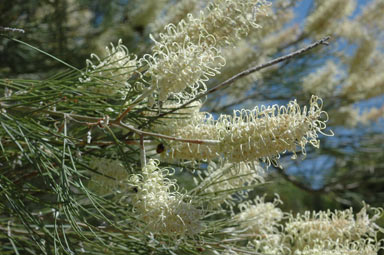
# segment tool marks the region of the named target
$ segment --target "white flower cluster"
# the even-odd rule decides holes
[[[239,205],[240,212],[234,215],[232,220],[237,223],[237,227],[231,228],[229,232],[236,238],[248,241],[248,247],[263,254],[270,255],[284,255],[288,254],[297,255],[342,255],[346,254],[350,255],[371,255],[376,254],[381,249],[380,244],[381,241],[377,241],[377,234],[384,231],[384,230],[374,223],[382,216],[382,208],[369,208],[366,204],[360,212],[354,215],[352,209],[332,212],[331,211],[309,212],[295,216],[291,214],[282,212],[277,206],[281,201],[277,198],[272,202],[265,202],[263,197],[258,197],[252,202],[246,202]]]
[[[219,120],[226,128],[227,131],[223,137],[222,140],[226,147],[225,157],[232,162],[249,161],[259,159],[265,160],[269,163],[281,153],[288,151],[292,152],[296,157],[296,150],[299,145],[303,154],[306,155],[305,146],[308,143],[317,148],[319,147],[318,133],[323,133],[322,130],[326,128],[327,116],[326,112],[322,111],[322,100],[316,96],[311,97],[309,109],[305,106],[302,110],[295,100],[288,103],[287,107],[275,105],[266,107],[262,106],[260,109],[257,107],[251,111],[247,110],[235,111],[234,116],[222,116]],[[325,116],[325,120],[320,119]]]
[[[140,60],[143,66],[148,64],[149,68],[145,75],[151,79],[152,86],[157,90],[159,101],[164,101],[172,94],[181,99],[192,98],[201,91],[206,91],[205,82],[211,77],[217,74],[219,69],[225,64],[225,60],[221,56],[218,49],[203,42],[196,44],[187,41],[182,44],[172,43],[172,48],[168,45],[161,42],[155,42],[161,50],[155,51],[153,55],[146,55]]]
[[[365,239],[375,239],[377,232],[382,230],[374,223],[380,216],[381,212],[379,209],[373,208],[375,215],[371,217],[367,214],[367,207],[365,206],[360,212],[354,215],[352,209],[341,211],[337,211],[333,212],[329,211],[313,212],[306,212],[301,215],[299,214],[295,217],[291,216],[288,223],[286,223],[285,230],[287,235],[292,241],[292,250],[297,250],[310,249],[321,243],[324,248],[331,249],[336,244],[348,245],[353,242]]]
[[[215,0],[196,18],[191,14],[188,15],[186,20],[179,21],[178,25],[170,24],[165,28],[166,33],[159,34],[160,39],[156,40],[152,37],[155,44],[151,55],[147,54],[140,61],[141,66],[148,66],[144,79],[157,96],[157,100],[164,101],[172,95],[180,99],[193,98],[197,94],[206,91],[205,82],[212,76],[216,75],[221,67],[226,63],[220,52],[220,48],[232,43],[247,34],[250,29],[259,27],[255,21],[255,17],[260,14],[267,5],[266,1],[254,0],[239,1],[229,0]]]
[[[279,198],[275,198],[274,202],[265,202],[265,197],[256,197],[252,203],[248,201],[239,205],[240,213],[236,214],[233,218],[240,224],[240,228],[249,236],[257,237],[261,237],[266,235],[279,233],[277,227],[284,216],[283,212],[278,208],[276,206],[281,203],[282,203]]]
[[[216,121],[211,114],[203,113],[198,113],[193,115],[190,120],[177,121],[168,126],[161,129],[164,133],[178,137],[193,139],[202,139],[219,140],[221,143],[211,145],[171,142],[169,142],[169,149],[165,152],[165,156],[177,159],[200,160],[211,160],[222,156],[230,162],[251,162],[261,159],[265,161],[269,164],[279,157],[280,153],[288,151],[292,152],[296,156],[297,147],[301,147],[302,153],[306,154],[305,147],[308,142],[315,147],[319,147],[318,133],[323,133],[322,130],[326,129],[327,116],[326,112],[322,111],[322,100],[318,97],[312,96],[309,108],[305,107],[301,110],[300,106],[294,101],[289,102],[287,106],[280,106],[276,105],[248,110],[235,111],[233,116],[225,115],[221,115]]]
[[[230,115],[221,115],[217,118],[211,114],[200,112],[201,102],[197,102],[175,112],[173,117],[162,118],[151,127],[157,133],[179,138],[195,140],[195,142],[166,141],[166,150],[160,156],[167,159],[201,161],[208,161],[207,172],[199,174],[198,186],[210,200],[210,207],[225,203],[233,209],[237,198],[245,199],[250,188],[263,181],[263,171],[258,161],[275,164],[282,153],[291,152],[294,159],[299,149],[305,156],[307,143],[319,148],[318,133],[323,134],[329,116],[322,109],[322,99],[312,95],[309,107],[300,107],[295,99],[284,106],[277,105],[256,107],[251,110],[239,110]],[[144,55],[141,59],[131,58],[127,49],[120,41],[116,47],[107,48],[107,57],[102,59],[93,54],[98,63],[87,60],[87,69],[81,82],[102,81],[93,91],[105,94],[123,94],[132,86],[127,82],[138,68],[143,72],[140,81],[147,87],[142,97],[149,96],[149,102],[160,101],[159,108],[172,109],[181,105],[184,100],[189,99],[206,90],[205,81],[219,73],[225,62],[222,52],[223,47],[234,44],[252,29],[260,26],[256,19],[268,5],[267,1],[255,0],[213,0],[197,18],[191,14],[177,24],[169,24],[158,37],[152,36],[154,42],[153,53]],[[280,202],[278,197],[272,202],[265,202],[264,197],[257,197],[252,201],[247,201],[238,205],[238,214],[233,213],[230,227],[224,230],[234,230],[232,236],[229,231],[221,233],[240,241],[247,241],[247,247],[264,254],[323,255],[354,254],[372,255],[379,250],[374,240],[380,229],[375,223],[381,212],[376,211],[374,216],[370,217],[365,206],[355,217],[352,210],[300,214],[296,216],[284,214],[277,206]],[[90,166],[101,174],[92,175],[88,188],[101,196],[116,191],[129,193],[128,200],[137,220],[136,226],[146,234],[162,235],[174,237],[194,236],[202,232],[203,211],[195,205],[196,201],[179,192],[175,181],[167,178],[173,174],[168,170],[160,168],[157,161],[150,159],[139,174],[128,175],[120,161],[115,160],[95,159],[90,162]],[[330,0],[323,3],[317,1],[320,7],[309,18],[305,28],[308,32],[329,30],[332,26],[327,19],[332,13],[332,20],[342,18],[351,12],[355,1],[339,0]],[[306,91],[319,93],[327,96],[336,87],[337,65],[330,61],[315,73],[304,78],[303,85]],[[350,61],[352,73],[361,65],[370,66],[376,47],[373,43],[359,47],[356,54]],[[276,49],[281,40],[291,41],[294,29],[268,36],[263,42]],[[383,74],[376,71],[371,80],[366,79],[364,88],[371,88],[364,96],[382,89]],[[248,61],[243,57],[254,50],[252,43],[244,43],[236,58]],[[356,80],[349,79],[345,90],[353,95],[362,88]],[[157,112],[142,109],[142,116],[155,117]],[[358,114],[351,108],[339,108],[340,113]],[[372,119],[383,113],[383,109],[372,112]],[[149,14],[151,2],[142,3]],[[213,161],[218,159],[225,159],[217,166]],[[237,254],[229,246],[227,254]],[[345,27],[345,33],[353,33],[350,27]],[[204,140],[214,140],[218,143],[204,143]],[[190,1],[190,5],[197,6],[197,1]],[[180,9],[180,15],[184,15],[184,9]],[[159,6],[166,1],[158,1]],[[242,192],[238,197],[236,192]]]
[[[121,38],[118,42],[117,46],[114,46],[111,42],[111,47],[106,47],[106,57],[101,58],[95,54],[91,54],[91,59],[95,59],[96,63],[89,59],[86,60],[87,66],[85,73],[82,75],[85,76],[79,80],[84,83],[92,81],[96,84],[90,88],[92,91],[98,93],[108,95],[113,95],[118,94],[125,95],[127,90],[132,86],[127,81],[133,74],[136,69],[137,64],[136,57],[130,55],[128,50],[122,43]]]
[[[188,119],[169,122],[170,125],[165,125],[162,127],[163,133],[177,137],[182,137],[188,139],[197,139],[218,140],[219,136],[218,128],[214,119],[213,116],[207,113],[197,112]],[[182,159],[191,160],[210,160],[218,158],[220,155],[220,144],[209,144],[211,145],[202,144],[182,143],[169,141],[165,151],[161,156],[165,159],[171,159],[184,160]],[[155,131],[159,128],[155,127]]]
[[[234,215],[233,219],[239,224],[238,234],[237,235],[251,241],[250,245],[255,249],[264,254],[281,254],[284,250],[284,236],[280,231],[281,222],[284,218],[284,214],[280,208],[277,208],[277,205],[283,203],[277,196],[273,202],[265,202],[265,197],[257,197],[251,202],[248,201],[239,205],[240,213]]]
[[[150,160],[146,166],[142,169],[142,173],[130,177],[129,184],[134,191],[132,198],[132,203],[139,222],[137,224],[146,232],[150,232],[156,234],[162,234],[171,236],[194,235],[201,231],[200,219],[202,214],[201,210],[197,209],[189,202],[185,202],[182,195],[176,191],[171,191],[177,189],[175,182],[164,177],[170,175],[169,170],[158,168],[158,162],[154,160]]]
[[[379,246],[363,241],[356,241],[358,242],[353,242],[347,245],[338,244],[338,243],[331,245],[322,243],[318,244],[313,247],[307,247],[301,251],[297,251],[292,255],[378,255]]]

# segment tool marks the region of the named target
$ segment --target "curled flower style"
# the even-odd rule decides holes
[[[251,202],[246,202],[239,205],[240,213],[236,214],[234,218],[239,224],[240,228],[244,230],[246,234],[250,239],[257,238],[262,238],[267,235],[271,234],[275,234],[279,232],[277,228],[279,226],[279,222],[283,219],[284,215],[281,209],[276,207],[277,205],[282,203],[278,197],[272,202],[265,202],[265,197],[257,197]]]
[[[176,26],[171,24],[166,27],[167,33],[159,34],[163,41],[182,42],[188,37],[195,43],[201,40],[200,35],[207,35],[206,39],[211,40],[220,47],[227,45],[231,45],[244,37],[254,28],[260,28],[260,26],[257,22],[259,15],[265,15],[267,11],[269,4],[267,1],[261,0],[216,0],[209,4],[205,11],[206,12],[201,12],[199,18],[194,18],[192,14],[187,15],[187,19],[182,21]]]
[[[204,39],[216,44],[219,47],[231,45],[247,35],[251,29],[260,28],[260,26],[257,21],[259,15],[266,15],[269,5],[268,1],[262,0],[215,0],[209,4],[205,11],[201,12],[198,18],[193,17],[193,15],[189,14],[186,19],[179,22],[177,26],[172,24],[166,25],[166,33],[160,34],[160,37],[163,42],[172,42],[183,43],[187,37],[193,44],[201,41],[201,35],[204,35]]]
[[[337,211],[333,212],[329,211],[323,211],[310,213],[308,211],[301,215],[299,214],[295,217],[291,217],[285,227],[286,234],[291,238],[293,247],[291,248],[294,250],[301,250],[306,247],[309,248],[315,247],[317,243],[330,244],[336,241],[342,244],[346,244],[366,238],[376,238],[376,236],[378,231],[384,231],[375,222],[380,216],[382,212],[380,209],[374,208],[370,209],[375,213],[371,218],[367,212],[368,207],[366,205],[355,217],[353,213],[352,209],[341,211]],[[332,246],[324,247],[325,248],[332,248]]]
[[[158,34],[159,39],[155,40],[153,36],[151,37],[155,44],[152,50],[154,54],[144,56],[140,61],[140,66],[148,66],[144,79],[153,92],[151,96],[160,101],[165,101],[170,95],[180,99],[188,99],[206,91],[205,82],[212,76],[216,75],[225,63],[225,61],[221,54],[221,47],[234,43],[247,34],[250,29],[260,27],[256,24],[255,19],[267,5],[266,1],[254,0],[214,0],[196,19],[192,14],[188,14],[186,20],[182,20],[176,25],[170,24],[165,27],[165,33]]]
[[[176,191],[171,191],[172,189],[177,190],[176,183],[164,177],[171,174],[169,171],[158,167],[158,162],[154,160],[150,160],[146,166],[142,169],[142,173],[130,177],[129,184],[135,192],[132,196],[132,202],[134,209],[138,216],[139,226],[148,232],[173,236],[192,235],[199,233],[201,229],[200,219],[202,215],[201,210],[197,209],[189,202],[183,201],[183,196]]]
[[[165,101],[171,95],[181,99],[189,99],[194,97],[199,93],[206,90],[205,82],[211,77],[219,73],[219,69],[225,64],[225,60],[220,54],[219,50],[214,47],[209,47],[202,43],[198,45],[186,41],[182,44],[173,43],[171,48],[166,43],[159,46],[162,50],[157,51],[152,55],[146,55],[139,61],[144,65],[148,65],[149,68],[145,75],[155,80],[151,81],[155,87],[158,93],[158,100]],[[158,45],[162,42],[156,42]]]
[[[256,197],[253,201],[249,201],[239,204],[240,213],[233,215],[233,220],[239,224],[237,236],[249,240],[252,247],[263,254],[284,254],[285,247],[284,244],[284,237],[279,230],[280,222],[284,219],[284,214],[280,208],[276,207],[283,202],[277,196],[273,202],[265,202],[265,197]]]
[[[328,119],[327,113],[322,110],[322,100],[316,96],[311,97],[309,109],[305,106],[302,111],[296,100],[289,102],[287,106],[280,106],[276,105],[265,107],[263,105],[260,109],[257,107],[251,111],[247,110],[235,111],[233,116],[223,116],[217,121],[227,128],[225,134],[221,139],[226,148],[225,157],[229,160],[233,162],[249,161],[257,159],[262,159],[270,163],[273,159],[278,158],[280,154],[289,151],[293,153],[293,158],[296,158],[296,148],[300,145],[303,155],[306,155],[305,147],[308,142],[317,149],[319,146],[318,133],[325,134],[321,131],[326,128],[326,123]],[[321,120],[322,116],[324,116],[325,120]]]
[[[105,58],[101,58],[95,54],[91,54],[91,59],[94,58],[96,63],[89,59],[86,60],[87,67],[85,72],[80,80],[82,82],[96,81],[95,87],[92,87],[92,91],[102,94],[109,95],[120,94],[125,95],[126,91],[132,86],[127,82],[136,69],[136,57],[131,57],[127,48],[122,43],[121,38],[118,42],[117,46],[114,46],[111,42],[111,47],[106,47],[106,54]]]
[[[278,105],[257,107],[252,110],[245,110],[235,111],[233,116],[225,115],[221,115],[216,121],[211,114],[201,113],[194,114],[188,122],[173,123],[172,129],[169,128],[167,134],[190,139],[205,139],[220,140],[219,144],[211,145],[170,142],[167,156],[177,159],[202,160],[211,160],[222,156],[230,162],[251,162],[261,159],[269,164],[279,157],[281,153],[288,151],[293,152],[293,158],[296,158],[296,150],[299,145],[303,154],[306,154],[305,146],[308,142],[317,149],[319,146],[318,133],[324,134],[323,131],[326,127],[328,116],[326,112],[322,110],[322,100],[316,96],[312,96],[309,108],[305,106],[302,110],[295,100],[288,103],[287,107]]]
[[[327,241],[327,242],[314,245],[314,247],[306,247],[302,250],[298,250],[293,253],[293,255],[377,255],[380,249],[380,248],[377,244],[373,244],[366,241],[362,240],[360,241],[352,242],[348,244],[339,244],[341,243]]]
[[[168,122],[167,125],[161,125],[154,127],[159,133],[163,133],[165,134],[188,139],[206,139],[219,140],[219,131],[220,127],[218,127],[212,115],[202,112],[196,112],[191,115],[189,119],[184,119]],[[167,146],[168,149],[162,154],[162,158],[196,160],[211,160],[220,157],[220,144],[215,144],[209,145],[201,144],[179,143],[170,141]]]

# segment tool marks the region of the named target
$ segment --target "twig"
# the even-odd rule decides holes
[[[161,134],[145,131],[140,130],[133,127],[129,125],[122,122],[118,123],[113,123],[113,125],[120,126],[130,130],[142,136],[149,136],[156,137],[169,140],[184,142],[198,144],[217,144],[221,141],[215,140],[209,140],[191,139],[187,139],[169,136]]]
[[[320,45],[329,45],[328,40],[330,39],[330,35],[307,46],[303,48],[293,52],[289,54],[272,60],[266,63],[258,65],[243,71],[233,76],[225,81],[210,89],[204,93],[189,101],[180,106],[169,111],[161,114],[157,117],[162,117],[166,115],[174,112],[180,109],[185,107],[193,102],[198,100],[204,97],[209,94],[214,92],[220,89],[223,89],[233,83],[237,80],[250,74],[261,70],[276,64],[286,61],[299,55],[303,54],[312,49]]]
[[[25,30],[24,29],[16,28],[6,27],[0,26],[0,30],[12,32],[25,33]]]
[[[122,114],[118,116],[115,120],[116,124],[117,123],[123,120],[124,117],[131,111],[132,107],[127,107]]]
[[[144,143],[144,137],[142,134],[140,137],[140,152],[141,166],[142,168],[146,166],[146,155]]]
[[[149,136],[156,137],[169,140],[184,142],[198,144],[217,144],[221,141],[215,140],[210,140],[190,139],[186,139],[170,136],[165,135],[141,130],[130,125],[126,124],[121,121],[118,121],[118,119],[110,119],[108,125],[119,126],[132,131],[137,134],[141,136]],[[81,124],[84,124],[90,126],[102,126],[101,123],[105,118],[92,117],[81,115],[69,113],[65,113],[57,111],[45,110],[40,111],[42,112],[51,115],[51,116],[64,117]],[[0,102],[0,107],[7,110],[26,111],[30,113],[37,112],[37,109],[32,107],[20,106],[16,107],[12,107],[6,104]]]
[[[153,92],[154,88],[146,90],[139,98],[138,98],[130,105],[116,118],[114,122],[117,123],[123,120],[126,115],[140,102],[148,96]]]

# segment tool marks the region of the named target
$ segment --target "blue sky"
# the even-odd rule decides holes
[[[295,23],[299,23],[303,21],[311,6],[313,2],[313,0],[301,0],[298,4],[296,8],[296,17],[294,21]],[[361,11],[362,7],[372,1],[373,0],[357,0],[357,3],[358,7],[355,12],[352,16],[356,15],[357,14]],[[328,0],[324,0],[322,1],[326,1]]]

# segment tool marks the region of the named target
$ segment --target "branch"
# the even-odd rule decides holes
[[[210,89],[204,93],[178,107],[171,110],[167,112],[162,113],[157,117],[162,117],[166,115],[174,112],[180,109],[185,107],[193,102],[198,100],[204,97],[209,94],[214,92],[220,89],[223,89],[234,83],[237,80],[250,74],[261,70],[271,66],[288,60],[303,54],[314,48],[318,47],[320,45],[329,45],[328,40],[331,38],[328,36],[322,39],[311,44],[303,48],[293,52],[289,54],[272,60],[266,63],[258,65],[243,71],[233,76],[225,81]]]
[[[141,166],[142,168],[146,166],[146,153],[144,144],[144,140],[143,135],[140,135],[140,152]]]
[[[8,32],[12,32],[25,33],[25,30],[24,29],[16,28],[6,27],[0,26],[0,30]]]
[[[141,136],[149,136],[156,137],[169,140],[184,142],[190,143],[201,144],[217,144],[221,141],[215,140],[207,140],[191,139],[187,139],[169,136],[151,132],[145,131],[140,130],[135,128],[134,127],[129,125],[122,122],[118,122],[120,123],[111,123],[114,125],[123,127],[132,131],[140,135]]]
[[[185,139],[146,131],[143,131],[130,125],[123,123],[120,116],[115,119],[110,120],[106,117],[102,118],[96,117],[92,117],[70,113],[58,112],[60,111],[43,110],[39,111],[39,109],[31,107],[21,106],[14,107],[4,104],[0,102],[0,109],[3,108],[7,110],[25,111],[29,114],[38,113],[36,112],[48,114],[52,116],[67,118],[78,123],[83,124],[89,126],[98,126],[102,128],[105,125],[122,127],[126,129],[130,130],[137,134],[141,136],[150,136],[170,140],[190,143],[199,144],[217,144],[221,141],[215,140],[209,140],[189,139]]]

